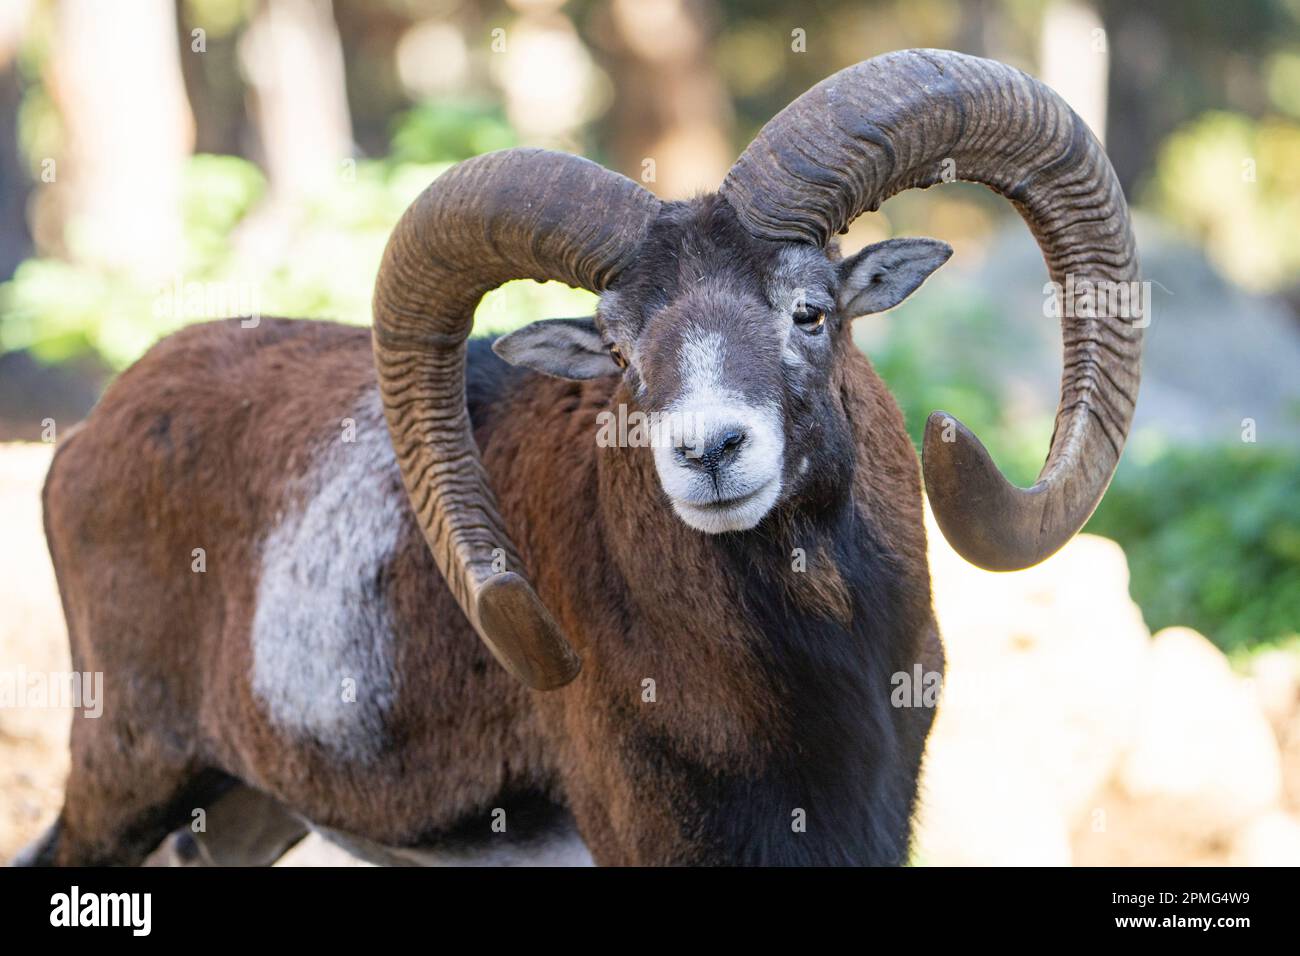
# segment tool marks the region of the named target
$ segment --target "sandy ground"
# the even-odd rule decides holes
[[[0,619],[0,672],[28,671],[66,672],[70,667],[57,588],[44,544],[39,492],[52,450],[49,445],[0,445]],[[67,770],[67,736],[71,711],[63,709],[0,708],[0,859],[6,859],[44,827],[60,804],[62,787]]]

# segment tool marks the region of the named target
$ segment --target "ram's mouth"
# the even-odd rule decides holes
[[[779,496],[781,482],[778,477],[745,494],[728,498],[693,502],[678,498],[672,499],[674,510],[687,525],[702,532],[713,534],[731,531],[747,530],[757,525],[768,512]]]
[[[746,503],[753,500],[762,493],[766,485],[746,494],[731,498],[708,501],[700,503],[690,502],[681,502],[689,507],[695,508],[705,511],[728,511],[742,506]]]

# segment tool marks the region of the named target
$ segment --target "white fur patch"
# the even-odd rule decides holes
[[[377,390],[355,412],[355,441],[346,441],[343,427],[320,449],[301,486],[302,505],[284,518],[263,541],[257,602],[252,629],[252,688],[276,725],[287,732],[315,739],[343,757],[364,761],[382,746],[385,716],[398,693],[393,661],[393,633],[381,576],[394,551],[406,503]]]
[[[680,351],[682,394],[666,411],[672,439],[657,442],[653,454],[660,481],[679,517],[692,528],[709,533],[743,530],[756,526],[780,495],[784,442],[780,410],[775,406],[754,406],[724,384],[723,344],[720,335],[708,334],[685,340]],[[711,444],[720,435],[732,430],[744,432],[746,438],[732,459],[719,470],[716,485],[709,475],[681,460],[679,448],[693,449],[696,454],[702,445]]]

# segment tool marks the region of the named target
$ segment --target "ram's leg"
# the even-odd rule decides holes
[[[154,865],[191,866],[270,866],[307,834],[307,826],[278,801],[246,785],[238,784],[204,808],[204,815],[172,834],[148,862]]]
[[[54,865],[56,849],[58,845],[61,831],[61,824],[57,819],[42,835],[21,850],[12,860],[9,865],[16,867],[25,867],[48,866]]]
[[[72,758],[62,811],[47,834],[14,862],[32,865],[138,865],[175,829],[189,820],[192,808],[202,807],[232,785],[231,777],[212,771],[201,771],[173,740],[137,725],[111,721],[107,715],[93,718],[74,715],[71,743]]]

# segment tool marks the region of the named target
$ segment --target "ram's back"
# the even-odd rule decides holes
[[[320,322],[266,319],[250,329],[233,320],[190,327],[160,342],[113,383],[83,425],[62,439],[45,485],[46,530],[67,616],[74,666],[104,673],[103,719],[73,721],[73,764],[96,760],[107,739],[150,750],[152,765],[174,767],[178,779],[213,769],[255,787],[317,821],[391,844],[443,825],[498,794],[506,765],[517,773],[536,760],[539,744],[519,741],[522,692],[490,659],[445,586],[413,518],[392,450],[376,384],[369,329]],[[468,388],[472,417],[482,427],[500,398],[519,384],[482,339],[472,342]],[[507,760],[502,729],[514,727],[515,748]],[[377,807],[376,787],[392,804]],[[467,697],[487,703],[466,709]]]
[[[320,442],[374,384],[368,330],[329,323],[263,319],[253,328],[231,320],[192,326],[161,341],[115,380],[83,424],[61,439],[43,490],[47,538],[64,598],[75,664],[86,669],[105,657],[106,645],[129,642],[163,667],[173,653],[191,653],[204,627],[232,609],[251,581],[259,534],[294,495],[292,476],[303,470]],[[92,599],[96,633],[93,646],[86,641]],[[166,634],[170,644],[158,646],[147,639]]]

